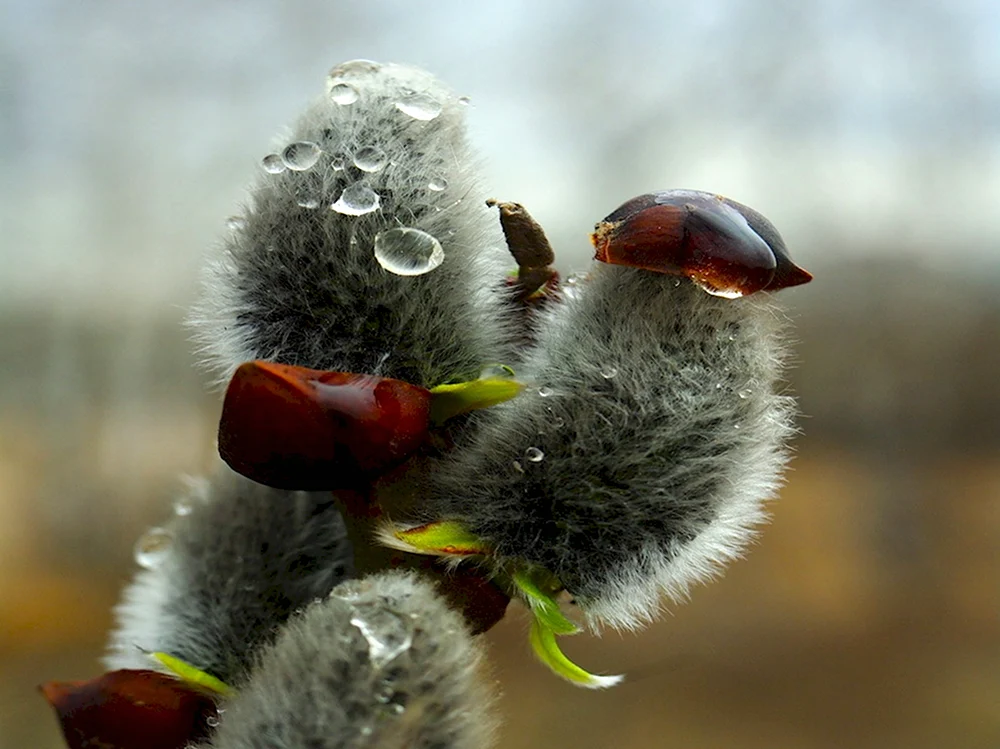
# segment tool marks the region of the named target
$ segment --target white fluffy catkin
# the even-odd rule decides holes
[[[517,374],[533,386],[514,400],[486,411],[472,443],[452,452],[427,477],[424,519],[458,519],[494,547],[498,562],[536,563],[555,573],[594,624],[633,629],[657,614],[661,592],[683,600],[691,584],[709,578],[744,548],[764,515],[762,504],[778,487],[793,415],[793,400],[776,392],[785,352],[780,313],[767,292],[734,301],[710,296],[685,279],[599,263],[562,304],[552,305],[540,322],[537,343]]]
[[[168,652],[229,683],[240,678],[248,669],[254,649],[268,643],[293,611],[328,593],[353,573],[353,556],[343,523],[329,492],[290,492],[263,487],[222,467],[211,480],[196,486],[181,501],[184,511],[164,528],[172,535],[171,546],[154,568],[141,570],[126,589],[116,610],[118,625],[111,637],[106,664],[109,669],[155,667],[143,650]]]
[[[262,650],[248,679],[236,685],[237,694],[227,702],[215,734],[200,749],[272,749],[279,746],[300,749],[339,749],[369,747],[383,749],[489,749],[495,724],[491,709],[492,695],[479,673],[481,652],[468,633],[460,615],[448,608],[429,582],[397,570],[338,585],[331,596],[312,605],[285,625],[276,641]]]
[[[327,95],[316,100],[278,144],[277,153],[294,143],[316,144],[322,151],[312,166],[261,174],[252,190],[244,215],[231,220],[232,230],[205,274],[202,299],[189,319],[207,364],[223,383],[241,362],[254,359],[397,378],[428,387],[453,378],[475,378],[484,363],[510,359],[509,337],[501,310],[504,303],[503,273],[511,264],[495,214],[486,206],[464,130],[464,104],[428,73],[400,65],[353,61],[331,70]],[[440,242],[445,255],[442,265],[422,275],[404,276],[387,271],[376,261],[373,248],[377,233],[402,226],[427,232]],[[332,208],[352,186],[378,195],[379,207],[363,215],[347,215]]]

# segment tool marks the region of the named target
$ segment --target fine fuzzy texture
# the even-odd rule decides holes
[[[492,547],[498,565],[533,563],[550,570],[579,602],[591,624],[633,629],[658,614],[661,591],[681,601],[692,583],[708,579],[743,550],[764,515],[761,503],[776,491],[786,456],[784,445],[791,432],[792,399],[775,393],[785,353],[781,333],[781,316],[766,293],[734,300],[711,297],[688,281],[647,271],[597,264],[586,281],[568,289],[565,300],[542,314],[537,343],[517,374],[533,384],[521,396],[486,412],[472,441],[443,460],[427,478],[424,518],[460,520]]]
[[[127,589],[116,611],[118,622],[105,661],[108,669],[156,667],[143,650],[165,652],[229,683],[246,673],[254,649],[270,641],[292,612],[325,595],[353,574],[353,555],[342,520],[329,493],[287,492],[264,487],[222,468],[210,481],[196,487],[181,501],[182,513],[164,528],[174,539],[156,567],[140,571]]]
[[[496,724],[491,710],[493,696],[478,673],[482,656],[458,614],[448,608],[431,584],[413,574],[394,571],[343,584],[328,598],[311,606],[288,622],[276,642],[262,651],[246,683],[237,684],[237,694],[225,704],[218,729],[204,749],[271,749],[278,747],[318,749],[345,749],[349,747],[377,747],[381,749],[489,749]]]
[[[474,379],[484,364],[510,359],[510,331],[502,315],[509,296],[503,290],[504,271],[512,265],[494,212],[485,206],[485,194],[476,180],[477,164],[466,142],[463,103],[428,73],[399,65],[355,61],[331,70],[327,95],[314,102],[276,147],[277,154],[292,143],[307,142],[323,149],[314,165],[302,170],[288,168],[277,174],[263,172],[253,187],[243,216],[233,218],[219,257],[206,269],[203,298],[190,317],[206,365],[224,383],[240,363],[253,359],[396,378],[429,388],[451,379]],[[445,254],[442,265],[422,275],[404,276],[387,271],[374,257],[374,241],[380,231],[403,227],[419,229],[438,239]],[[351,186],[361,186],[377,193],[379,208],[363,215],[346,215],[332,208]]]

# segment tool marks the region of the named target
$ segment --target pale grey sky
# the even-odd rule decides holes
[[[778,225],[796,257],[808,266],[866,252],[875,244],[922,261],[962,264],[1000,274],[1000,13],[988,0],[962,2],[723,0],[689,3],[449,2],[212,1],[3,0],[0,11],[0,305],[64,305],[115,313],[125,303],[142,309],[187,303],[197,269],[240,199],[273,135],[322,89],[325,70],[341,60],[363,57],[421,65],[473,99],[469,122],[496,196],[525,203],[548,230],[566,268],[586,263],[591,225],[628,197],[653,189],[688,187],[719,191],[758,208]]]

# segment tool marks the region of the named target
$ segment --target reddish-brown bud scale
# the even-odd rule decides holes
[[[41,687],[44,696],[56,711],[68,746],[72,749],[99,747],[110,749],[182,749],[209,734],[209,723],[217,718],[217,709],[211,697],[172,677],[154,671],[136,670],[120,670],[106,673],[90,681],[50,682]]]
[[[222,458],[236,471],[256,482],[283,489],[312,490],[345,488],[367,480],[402,462],[422,445],[427,437],[431,395],[427,389],[398,380],[350,373],[322,371],[261,361],[244,363],[235,371],[226,393],[219,429],[219,451]]]
[[[672,190],[643,195],[628,201],[598,223],[592,236],[597,259],[603,262],[688,277],[711,294],[734,298],[765,290],[771,291],[808,282],[813,276],[792,263],[779,233],[768,220],[754,210],[721,196],[690,190]]]

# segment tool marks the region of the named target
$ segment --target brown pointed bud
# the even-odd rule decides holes
[[[259,361],[242,364],[234,374],[227,389],[219,429],[219,453],[235,471],[259,483],[283,489],[312,490],[344,488],[382,473],[407,458],[422,445],[427,436],[431,396],[428,390],[402,381],[359,374],[323,371]]]
[[[47,700],[57,713],[67,745],[72,749],[99,747],[110,749],[182,749],[205,737],[218,717],[216,706],[211,697],[172,677],[157,672],[141,670],[120,670],[106,673],[90,681],[50,682],[40,688]]]
[[[597,259],[604,262],[688,277],[710,294],[731,298],[743,296],[762,290],[772,291],[810,281],[812,276],[791,261],[780,235],[770,222],[756,211],[721,196],[692,190],[671,190],[643,195],[626,202],[597,225],[592,237]]]

